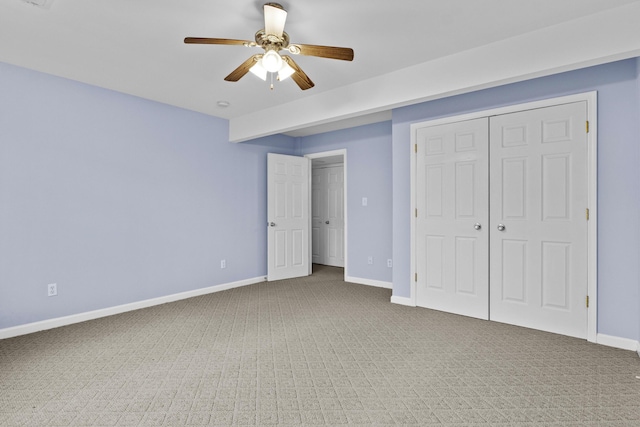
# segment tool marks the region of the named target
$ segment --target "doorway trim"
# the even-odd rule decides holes
[[[311,164],[308,183],[309,187],[309,193],[311,196],[312,176],[312,160],[316,159],[341,155],[343,159],[343,172],[344,176],[343,181],[343,195],[344,217],[343,239],[344,245],[344,278],[348,277],[348,214],[347,195],[348,187],[347,183],[348,178],[347,169],[348,165],[347,158],[347,149],[339,149],[335,150],[306,154],[303,156],[311,160]],[[310,231],[309,240],[309,257],[310,275],[312,272],[312,234]],[[312,198],[310,195],[309,200],[309,212],[312,212]],[[309,230],[311,230],[311,214],[309,220]]]
[[[598,220],[597,207],[597,90],[578,94],[547,99],[485,110],[467,114],[451,116],[412,124],[411,128],[410,192],[411,197],[410,214],[410,285],[410,306],[416,306],[417,284],[415,280],[416,264],[416,219],[414,213],[417,207],[416,182],[417,158],[414,152],[414,147],[417,142],[417,129],[427,127],[530,110],[583,101],[587,102],[587,119],[589,123],[589,129],[587,135],[587,179],[588,183],[587,204],[589,211],[589,220],[587,226],[587,290],[589,298],[589,303],[587,313],[587,341],[597,343],[597,260],[597,224]]]

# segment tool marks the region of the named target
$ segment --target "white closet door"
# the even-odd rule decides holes
[[[430,308],[484,319],[488,319],[488,253],[488,118],[424,128],[417,130],[417,208],[416,231],[417,306]]]
[[[340,166],[329,167],[325,169],[326,177],[326,201],[325,240],[326,244],[325,259],[325,264],[331,266],[344,267],[344,169],[341,164]]]
[[[326,203],[325,179],[324,169],[317,168],[313,168],[312,173],[312,235],[312,262],[318,264],[326,264],[325,255],[326,251],[324,249],[326,245],[324,241],[325,237],[324,226],[324,221],[323,207]]]
[[[314,263],[340,267],[344,267],[344,166],[335,166],[319,168],[313,168],[312,177],[312,259]]]
[[[583,338],[587,336],[587,310],[585,302],[587,293],[587,138],[586,131],[587,109],[586,102],[574,103],[492,117],[490,121],[491,137],[491,237],[490,316],[492,320]]]

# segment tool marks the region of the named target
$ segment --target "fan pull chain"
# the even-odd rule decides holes
[[[271,80],[270,89],[273,90],[274,90],[273,77],[274,73],[270,73]]]

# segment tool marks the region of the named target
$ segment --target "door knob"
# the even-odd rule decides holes
[[[325,221],[325,224],[328,224],[326,225],[330,224],[330,221],[326,220],[328,221]]]
[[[474,226],[475,229],[477,230],[481,230],[482,227],[480,223],[476,223]]]
[[[498,230],[500,231],[504,231],[506,228],[503,224],[499,224],[497,227]]]
[[[275,227],[277,225],[273,222],[269,222],[271,223],[269,224],[271,227]]]

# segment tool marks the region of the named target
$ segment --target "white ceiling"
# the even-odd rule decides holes
[[[637,0],[402,0],[393,2],[378,0],[284,0],[280,2],[288,12],[286,28],[292,42],[350,47],[356,52],[354,62],[299,56],[295,59],[317,86],[303,93],[292,81],[276,82],[272,92],[268,84],[249,74],[234,84],[222,79],[258,49],[239,46],[184,45],[185,36],[230,38],[252,40],[255,32],[263,27],[262,0],[48,0],[46,9],[30,5],[21,0],[1,0],[0,5],[0,61],[228,119],[243,130],[233,141],[278,132],[286,132],[298,136],[390,118],[389,108],[429,97],[416,95],[388,101],[376,100],[371,108],[358,104],[333,114],[327,112],[344,103],[348,104],[353,94],[371,93],[377,87],[392,87],[401,72],[471,52],[506,41],[526,40],[524,35],[561,28],[593,17],[608,16],[612,19],[640,13]],[[633,54],[634,44],[611,56],[612,60]],[[248,129],[257,117],[265,120],[253,131]],[[227,109],[217,106],[219,99],[231,103]],[[576,35],[568,31],[561,33],[568,41]],[[545,45],[543,51],[554,51],[554,42]],[[573,68],[586,61],[576,57]],[[541,50],[528,53],[533,57],[544,54]],[[615,8],[617,15],[604,15]],[[604,54],[598,53],[601,62],[605,62]]]

